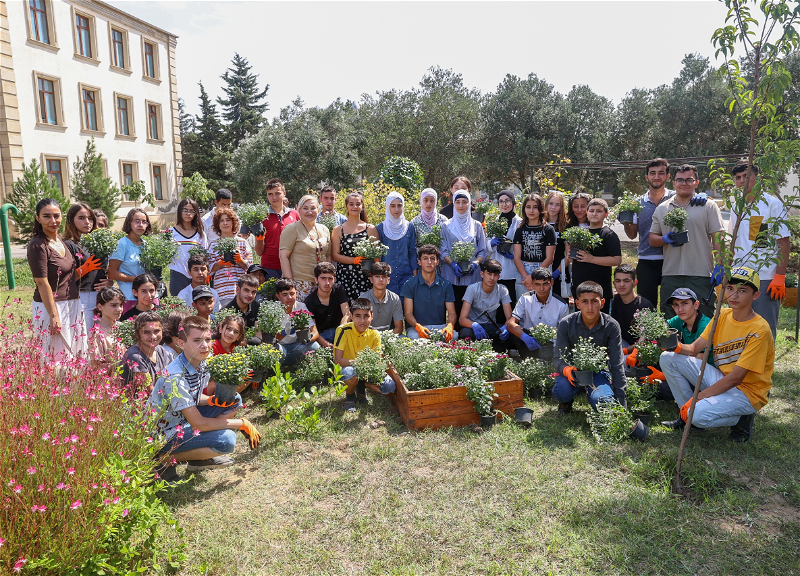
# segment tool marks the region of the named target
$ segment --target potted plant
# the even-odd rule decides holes
[[[368,273],[371,272],[372,264],[380,260],[388,251],[388,246],[384,245],[377,239],[371,237],[367,237],[357,243],[353,250],[355,254],[364,258],[361,265],[363,270]]]
[[[203,258],[209,259],[210,255],[207,249],[206,249],[201,246],[193,246],[189,251],[189,257],[200,256],[205,257]]]
[[[260,285],[259,290],[259,294],[262,295],[265,300],[275,300],[276,294],[276,288],[277,278],[268,278],[264,283]]]
[[[787,307],[796,307],[798,294],[798,274],[794,273],[788,273],[785,278],[786,294],[782,302],[782,306]]]
[[[657,384],[652,384],[632,378],[626,378],[626,395],[628,408],[632,413],[634,420],[639,420],[648,427],[651,423],[655,406],[655,397],[657,388]]]
[[[332,235],[332,233],[334,228],[336,227],[337,223],[335,214],[326,214],[319,218],[318,222],[327,228]]]
[[[551,361],[554,355],[554,342],[557,332],[556,328],[540,323],[529,331],[530,335],[537,340],[541,347],[538,351],[539,358],[547,361]]]
[[[99,228],[81,236],[80,243],[81,247],[89,254],[100,260],[103,268],[107,270],[108,262],[108,257],[116,250],[118,242],[124,235],[123,232],[114,230],[107,228]]]
[[[689,242],[689,236],[688,232],[685,228],[685,224],[688,217],[688,213],[685,208],[676,206],[665,215],[663,219],[663,224],[675,230],[670,233],[674,246],[681,246]]]
[[[183,299],[176,296],[170,296],[166,296],[160,299],[155,311],[161,316],[162,320],[166,318],[171,312],[188,310],[193,312],[193,310],[188,307]]]
[[[483,196],[476,200],[476,205],[475,212],[486,215],[493,207],[492,203],[487,197]]]
[[[587,414],[587,420],[593,435],[600,443],[617,443],[628,437],[643,441],[647,436],[650,430],[639,420],[634,420],[630,412],[616,401],[616,400],[601,402],[597,405],[597,410],[590,410]]]
[[[606,348],[598,346],[590,339],[586,338],[579,338],[578,342],[571,351],[571,363],[576,369],[575,375],[578,385],[586,387],[592,386],[594,373],[607,369],[609,359]]]
[[[639,341],[657,341],[662,338],[670,335],[670,328],[666,322],[664,316],[660,311],[653,309],[642,309],[635,312],[633,318],[630,331],[633,336]]]
[[[455,369],[454,374],[457,385],[462,385],[466,387],[466,394],[468,399],[474,403],[474,410],[481,416],[481,427],[486,428],[491,427],[496,421],[496,413],[493,407],[494,400],[497,395],[494,389],[494,384],[490,382],[486,382],[476,367],[464,366]]]
[[[635,214],[640,214],[643,208],[637,197],[626,191],[615,206],[611,213],[611,218],[616,220],[622,224],[633,223]]]
[[[160,282],[162,279],[162,269],[167,268],[178,253],[178,245],[172,238],[171,230],[168,229],[163,232],[147,235],[142,238],[143,243],[141,248],[140,257],[140,261],[143,267],[155,276]]]
[[[574,226],[565,230],[561,235],[565,242],[569,243],[570,247],[569,258],[575,258],[579,250],[589,251],[598,246],[603,242],[600,236],[589,231],[589,229],[578,226]]]
[[[319,347],[321,348],[307,352],[299,361],[295,373],[295,378],[300,382],[316,384],[325,382],[332,372],[334,363],[333,350],[332,348]]]
[[[436,225],[432,227],[430,232],[421,235],[418,239],[419,246],[427,245],[428,244],[433,245],[440,249],[442,241],[441,234],[441,225]]]
[[[387,363],[379,352],[368,346],[367,346],[357,353],[356,357],[351,363],[356,373],[360,379],[374,385],[381,385],[387,368]]]
[[[475,245],[470,242],[455,242],[451,248],[449,256],[451,260],[456,262],[463,273],[468,276],[472,271],[472,263],[475,253]]]
[[[282,330],[287,315],[281,303],[273,300],[263,300],[260,305],[257,320],[258,329],[262,332],[262,342],[269,344],[275,343],[276,338],[276,334]]]
[[[534,399],[538,399],[546,395],[548,391],[552,389],[554,382],[554,378],[552,374],[553,369],[551,365],[539,359],[533,358],[527,358],[514,367],[513,371],[522,379],[524,388],[528,397]]]
[[[310,331],[309,327],[312,316],[309,311],[301,310],[300,310],[289,313],[293,329],[295,330],[298,342],[303,343],[308,343],[310,340]]]
[[[497,238],[501,240],[501,242],[497,247],[497,251],[503,254],[508,254],[511,250],[513,246],[513,242],[506,237],[509,227],[509,223],[507,219],[499,217],[499,213],[493,217],[489,217],[485,227],[485,231],[487,238]]]
[[[651,366],[656,366],[660,359],[662,352],[662,348],[657,341],[645,341],[637,344],[638,350],[637,359],[640,367]],[[650,371],[646,370],[644,376],[649,375]],[[637,371],[637,376],[641,376]]]
[[[129,348],[135,344],[135,318],[129,318],[128,320],[117,322],[114,328],[114,334],[125,348]]]
[[[234,256],[238,249],[238,239],[235,237],[221,237],[216,242],[215,250],[223,262],[234,263]]]
[[[211,357],[206,361],[206,365],[210,373],[211,380],[216,383],[215,394],[220,401],[225,402],[230,402],[234,400],[237,393],[237,387],[247,379],[250,368],[248,355],[244,352],[233,352],[229,354],[223,354]]]
[[[264,232],[263,222],[267,217],[269,213],[269,204],[259,203],[257,204],[248,204],[240,205],[237,209],[237,215],[241,223],[240,234],[247,234],[251,233],[255,236],[261,236]]]
[[[276,362],[280,362],[281,358],[281,354],[279,350],[273,346],[266,344],[260,344],[262,345],[248,346],[243,351],[247,354],[250,369],[254,372],[253,380],[257,382],[262,383],[267,376],[269,371],[273,368]]]

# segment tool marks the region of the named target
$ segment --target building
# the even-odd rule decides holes
[[[118,186],[140,179],[156,199],[154,211],[157,216],[175,211],[181,179],[181,149],[176,78],[176,36],[102,2],[94,0],[0,0],[0,175],[1,192],[4,198],[22,171],[22,164],[35,158],[68,195],[73,162],[84,154],[87,142],[93,136],[98,151],[104,156],[106,173]],[[118,215],[124,215],[134,204],[124,199]]]

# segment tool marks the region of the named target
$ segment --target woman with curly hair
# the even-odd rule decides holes
[[[212,223],[212,229],[219,235],[220,239],[214,241],[209,248],[209,262],[212,263],[210,271],[214,283],[214,287],[220,298],[220,307],[223,307],[235,297],[238,279],[245,274],[252,263],[252,254],[249,244],[243,239],[237,235],[240,225],[239,219],[235,212],[229,208],[217,207]],[[234,262],[226,262],[223,258],[223,254],[217,248],[221,238],[235,238],[237,242],[237,249],[234,253]]]

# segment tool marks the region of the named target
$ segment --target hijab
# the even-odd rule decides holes
[[[430,188],[426,188],[421,192],[420,199],[420,206],[421,208],[420,217],[423,223],[429,227],[433,227],[437,221],[436,202],[438,197],[434,189]],[[426,211],[422,203],[422,201],[427,197],[434,197],[434,210],[430,211]]]
[[[385,219],[383,223],[383,230],[387,237],[392,240],[398,240],[404,237],[408,229],[409,223],[402,212],[400,217],[396,218],[391,215],[390,208],[391,201],[400,200],[404,208],[404,199],[402,195],[392,190],[386,198],[385,207]]]
[[[516,200],[513,191],[509,190],[503,190],[498,195],[498,200],[503,196],[507,196],[511,200],[512,204],[512,208],[509,212],[505,213],[501,211],[499,215],[499,219],[506,219],[508,223],[509,229],[515,216]]]
[[[471,199],[470,194],[467,190],[459,190],[454,193],[452,198],[453,208],[453,216],[450,220],[447,225],[452,234],[460,241],[473,242],[472,229],[472,224],[473,220],[471,214],[471,209],[469,206],[465,214],[460,214],[455,208],[455,202],[460,197],[467,199],[468,203]]]

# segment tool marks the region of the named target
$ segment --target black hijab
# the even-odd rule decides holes
[[[498,195],[498,202],[501,196],[507,196],[510,198],[513,207],[511,211],[507,212],[507,213],[500,211],[499,218],[506,219],[508,223],[509,228],[511,227],[512,221],[515,215],[516,201],[514,193],[512,190],[503,190]]]

